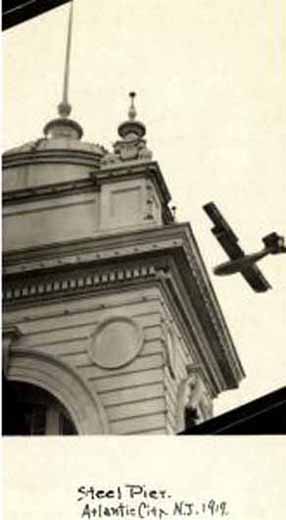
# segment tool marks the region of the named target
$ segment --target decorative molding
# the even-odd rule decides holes
[[[144,220],[154,220],[155,217],[154,212],[155,198],[152,185],[149,183],[147,183],[146,188],[146,207]]]
[[[207,311],[209,319],[217,337],[220,347],[224,354],[230,362],[231,369],[235,374],[235,376],[239,382],[245,375],[243,368],[238,357],[228,328],[223,315],[212,285],[207,273],[206,268],[201,255],[190,226],[189,227],[188,232],[190,237],[190,241],[186,241],[185,246],[188,258],[192,268],[194,279],[200,293],[202,301]],[[208,332],[208,327],[205,328]]]
[[[3,155],[3,170],[27,165],[31,166],[35,164],[64,164],[85,165],[92,168],[99,167],[100,161],[102,157],[107,151],[101,146],[83,142],[81,141],[73,140],[68,149],[66,146],[66,139],[41,139],[7,151]],[[43,146],[47,146],[46,150]]]
[[[213,416],[213,404],[212,397],[208,388],[208,385],[203,376],[202,367],[200,366],[189,366],[188,370],[193,392],[190,399],[189,404],[190,407],[196,409],[198,413],[198,418],[199,422],[209,419]]]
[[[71,272],[50,272],[48,276],[43,277],[38,275],[30,279],[27,278],[8,283],[3,289],[4,301],[6,305],[12,304],[31,299],[35,302],[41,300],[46,296],[63,293],[71,294],[95,288],[104,287],[111,285],[120,284],[134,280],[144,279],[156,276],[156,270],[154,266],[143,263],[138,265],[128,266],[120,265],[112,268],[98,268],[90,267],[77,273]]]
[[[60,197],[86,192],[95,191],[99,191],[100,187],[96,185],[95,179],[90,179],[89,177],[85,179],[81,179],[70,182],[43,185],[26,189],[14,190],[3,192],[3,206],[28,202],[32,202],[38,200]]]
[[[141,253],[149,253],[155,249],[165,250],[176,247],[183,246],[186,239],[186,225],[161,226],[136,230],[129,232],[124,231],[111,234],[110,232],[104,235],[100,234],[82,239],[40,246],[36,248],[29,248],[14,250],[5,253],[4,258],[4,274],[20,272],[24,263],[28,268],[28,270],[41,270],[44,263],[51,267],[57,267],[59,264],[68,266],[72,264],[77,264],[79,258],[84,262],[90,262],[96,260],[111,259],[115,257],[122,257],[131,256]]]
[[[4,326],[2,332],[2,368],[4,376],[7,377],[9,365],[9,360],[11,351],[11,347],[14,342],[22,336],[21,331],[18,326]]]
[[[201,422],[212,417],[213,413],[212,400],[210,395],[203,382],[201,375],[201,367],[198,365],[190,365],[188,368],[188,375],[186,379],[182,380],[178,388],[177,411],[177,433],[186,429],[185,417],[186,409],[193,411],[194,417],[194,422]]]
[[[176,349],[175,345],[174,334],[170,326],[171,325],[167,325],[166,329],[166,338],[165,343],[166,351],[167,365],[169,369],[170,374],[173,379],[175,379],[176,369]]]
[[[146,140],[138,137],[139,136],[132,136],[131,138],[123,140],[118,140],[114,145],[114,154],[109,154],[116,156],[118,161],[123,161],[138,160],[145,161],[149,162],[152,158],[152,152],[147,148],[146,144]],[[102,160],[103,165],[106,164],[105,156]]]
[[[225,373],[219,365],[217,357],[217,349],[213,347],[212,341],[208,339],[200,321],[200,316],[197,312],[196,307],[196,299],[198,296],[193,293],[193,288],[190,292],[189,285],[189,281],[186,283],[182,280],[179,272],[175,272],[171,277],[166,277],[164,284],[162,276],[162,289],[167,306],[170,308],[175,320],[185,339],[185,342],[190,352],[191,357],[194,363],[201,363],[204,368],[207,375],[207,379],[211,382],[212,390],[215,395],[220,392],[228,388],[229,383],[225,378]]]
[[[84,381],[74,369],[60,359],[35,350],[32,348],[14,347],[11,356],[11,360],[8,373],[8,380],[23,382],[41,387],[50,393],[63,404],[71,417],[79,434],[100,434],[109,433],[109,426],[106,414],[99,398],[95,392],[86,381]]]

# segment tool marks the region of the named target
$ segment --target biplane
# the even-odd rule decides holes
[[[285,241],[284,237],[280,236],[275,232],[270,233],[262,239],[264,246],[260,251],[252,254],[245,254],[243,250],[238,243],[239,239],[235,234],[214,203],[210,202],[202,207],[214,224],[212,232],[222,247],[230,258],[230,260],[219,265],[214,268],[215,275],[228,275],[237,273],[241,274],[254,291],[259,292],[264,292],[271,288],[271,286],[257,266],[256,263],[265,257],[270,254],[275,254],[286,253]]]

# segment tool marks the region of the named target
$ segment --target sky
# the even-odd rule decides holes
[[[286,108],[285,103],[286,81],[286,3],[282,0],[217,0],[179,0],[148,0],[142,3],[131,0],[75,0],[70,87],[70,101],[73,107],[72,116],[83,126],[85,140],[99,143],[110,149],[117,137],[116,132],[119,123],[126,119],[128,107],[128,92],[135,90],[138,116],[146,125],[148,145],[160,166],[177,208],[177,219],[181,222],[190,222],[247,376],[238,389],[223,393],[215,402],[215,413],[220,414],[285,385],[286,359],[286,256],[268,257],[261,262],[262,271],[274,289],[263,294],[254,293],[239,275],[228,277],[214,277],[212,268],[227,258],[210,232],[211,223],[201,207],[210,200],[215,202],[240,238],[240,244],[248,253],[262,248],[261,238],[273,231],[286,235],[285,199],[286,195]],[[44,124],[56,115],[56,107],[61,97],[68,11],[66,5],[3,33],[4,68],[4,109],[2,145],[4,149],[41,137]]]

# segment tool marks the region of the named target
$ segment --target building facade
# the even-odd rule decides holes
[[[101,146],[82,141],[82,127],[64,114],[46,124],[43,138],[8,151],[3,156],[3,184],[4,316],[3,320],[4,434],[175,434],[194,424],[204,421],[213,415],[213,399],[226,390],[236,388],[245,375],[189,223],[177,223],[169,206],[171,197],[158,164],[147,147],[145,125],[137,120],[132,93],[128,119],[118,127],[119,137],[111,153]]]

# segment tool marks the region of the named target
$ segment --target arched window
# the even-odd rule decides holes
[[[4,435],[76,435],[77,431],[65,407],[54,397],[45,390],[34,385],[25,383],[11,382],[5,380],[3,384],[2,431]]]

